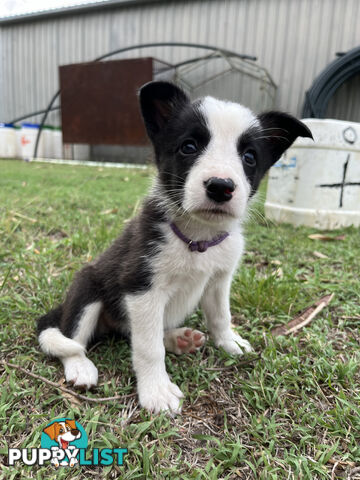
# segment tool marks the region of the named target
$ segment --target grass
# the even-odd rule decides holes
[[[245,256],[233,283],[231,302],[234,323],[242,335],[250,340],[260,357],[240,360],[214,348],[210,341],[200,353],[179,357],[167,354],[167,371],[186,395],[182,415],[174,418],[164,414],[152,416],[139,408],[134,394],[123,401],[97,404],[81,401],[19,371],[0,364],[0,454],[4,455],[0,468],[0,478],[19,479],[29,478],[216,479],[315,479],[358,478],[360,455],[359,321],[360,317],[360,287],[359,230],[351,227],[337,232],[344,240],[324,242],[308,239],[313,229],[271,224],[264,220],[260,201],[251,221],[246,224],[247,247]],[[151,181],[152,171],[124,170],[22,163],[17,161],[0,161],[0,327],[1,357],[8,363],[16,363],[38,375],[63,384],[61,363],[46,358],[39,350],[35,334],[35,318],[61,300],[75,271],[106,248],[123,228],[124,224],[135,212]],[[62,468],[55,472],[53,467],[6,466],[7,448],[39,447],[41,431],[51,419],[64,416],[76,418],[89,434],[89,448],[128,448],[124,466]],[[127,343],[110,340],[96,346],[89,355],[100,371],[99,387],[88,396],[103,397],[136,392]],[[306,306],[328,293],[335,293],[332,303],[298,334],[273,338],[270,332],[274,327],[287,322]],[[186,322],[203,328],[201,313],[197,312]],[[327,258],[317,258],[313,251],[322,252]]]

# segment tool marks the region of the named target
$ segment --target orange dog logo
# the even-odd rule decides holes
[[[70,450],[76,448],[73,446],[68,447],[71,442],[80,438],[82,433],[76,428],[75,420],[70,420],[66,419],[62,421],[55,422],[45,428],[43,431],[45,433],[49,436],[51,440],[56,441],[59,447],[53,447],[53,449],[57,449]],[[53,458],[52,463],[57,467],[60,465],[59,458]],[[74,466],[77,462],[77,458],[73,457],[70,460],[70,467]]]

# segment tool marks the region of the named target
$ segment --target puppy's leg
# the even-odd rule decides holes
[[[171,382],[165,367],[165,350],[163,340],[163,319],[166,301],[166,293],[151,289],[144,294],[127,295],[125,299],[130,321],[133,365],[136,374],[139,399],[141,406],[153,412],[157,413],[161,410],[179,411],[180,398],[184,396],[179,388]]]
[[[201,304],[208,326],[211,336],[217,346],[222,347],[229,353],[234,354],[242,354],[253,350],[249,342],[241,337],[231,329],[230,296],[230,290],[232,275],[229,273],[222,273],[211,279],[204,292],[202,297]]]
[[[97,384],[98,376],[98,371],[92,361],[87,358],[84,352],[70,356],[61,357],[61,360],[64,366],[66,382],[72,382],[74,386],[79,387],[90,388]],[[80,315],[76,329],[73,335],[73,340],[86,347],[93,335],[95,330],[100,312],[103,304],[99,301],[98,302],[94,302],[84,307]]]
[[[64,365],[66,381],[72,382],[76,386],[89,388],[97,383],[98,374],[95,366],[85,355],[85,350],[95,331],[102,304],[99,297],[100,286],[91,265],[84,268],[76,275],[67,295],[64,304],[45,315],[38,320],[38,326],[39,342],[42,350],[49,355],[59,358]]]
[[[191,329],[187,327],[183,327],[181,328],[177,328],[164,331],[164,344],[167,351],[177,354],[177,355],[185,353],[194,353],[198,350],[204,345],[205,341],[205,335],[200,331]]]

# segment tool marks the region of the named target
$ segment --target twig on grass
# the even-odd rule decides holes
[[[229,366],[219,367],[209,367],[204,369],[207,371],[220,371],[231,370],[235,367],[237,367],[247,365],[252,363],[260,359],[261,359],[261,354],[259,354],[252,358],[245,360],[237,362]]]
[[[294,318],[288,325],[284,325],[273,329],[271,333],[275,336],[280,335],[288,335],[296,332],[304,327],[312,321],[325,307],[329,305],[335,294],[331,294],[323,297],[319,300],[312,306],[306,309],[299,315]]]
[[[344,315],[340,317],[341,319],[352,320],[360,320],[360,315],[354,315],[352,316]]]
[[[136,393],[131,394],[121,395],[110,397],[103,397],[95,398],[80,394],[49,380],[22,367],[16,364],[11,363],[1,360],[0,363],[5,366],[16,369],[21,371],[27,375],[39,380],[55,388],[73,396],[81,400],[96,403],[102,403],[119,400],[122,400],[136,396]]]
[[[333,465],[337,464],[340,467],[344,469],[344,468],[351,467],[356,467],[356,463],[352,461],[344,460],[338,460],[334,458],[330,458],[327,462]]]
[[[327,304],[326,302],[321,302],[310,315],[297,325],[287,330],[285,333],[287,335],[301,329],[302,328],[311,322],[314,317],[324,309]]]
[[[28,221],[32,223],[36,223],[37,221],[36,219],[32,218],[15,211],[11,211],[14,217],[17,217]]]
[[[100,341],[96,343],[91,346],[91,348],[87,349],[87,354],[88,354],[94,350],[100,345],[102,344],[102,341]]]
[[[332,469],[331,476],[331,480],[335,480],[336,476],[335,478],[336,473],[336,469],[339,463],[340,462],[336,462],[333,467]]]

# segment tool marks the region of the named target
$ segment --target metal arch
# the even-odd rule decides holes
[[[127,51],[144,48],[159,47],[169,46],[170,47],[184,47],[197,48],[209,50],[216,52],[216,51],[228,56],[234,56],[242,59],[246,59],[256,61],[257,57],[252,56],[244,54],[239,54],[230,50],[225,49],[213,46],[194,43],[172,42],[162,42],[158,43],[152,43],[140,44],[115,50],[96,58],[94,61],[100,61],[105,59],[116,54],[123,53]]]
[[[15,119],[8,123],[14,124],[31,117],[36,116],[42,114],[46,112],[46,109],[42,109],[42,110],[32,112],[29,114],[23,115],[20,117],[15,118]],[[62,108],[59,106],[55,106],[50,109],[50,111],[60,110]]]
[[[305,95],[305,100],[302,113],[302,118],[324,118],[329,101],[341,85],[360,72],[360,46],[355,48],[337,58],[326,67],[314,81],[312,85]]]
[[[171,47],[185,47],[196,48],[214,51],[226,56],[233,56],[245,60],[257,61],[257,57],[238,53],[225,49],[212,46],[193,43],[171,42],[161,42],[159,43],[152,43],[140,44],[115,50],[94,59],[93,62],[98,62],[117,54],[124,53],[124,52],[138,49],[156,47],[162,47],[166,46]],[[38,147],[42,130],[48,115],[53,106],[54,103],[60,94],[61,90],[59,89],[54,95],[50,101],[46,109],[40,124],[35,144],[33,158],[37,158]]]

